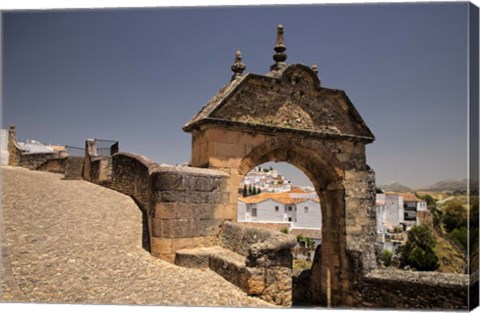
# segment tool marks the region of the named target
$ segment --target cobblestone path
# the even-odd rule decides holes
[[[130,198],[114,191],[83,181],[62,180],[62,175],[27,170],[22,168],[2,167],[2,289],[1,302],[71,303],[122,304],[143,304],[189,306],[268,307],[272,305],[249,296],[211,271],[182,268],[152,257],[141,246],[141,212]]]

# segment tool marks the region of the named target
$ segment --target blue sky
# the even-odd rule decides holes
[[[378,184],[396,180],[410,186],[422,186],[447,178],[465,178],[467,174],[467,21],[468,3],[458,3],[332,4],[277,6],[80,10],[3,12],[3,69],[2,128],[16,123],[18,139],[36,139],[47,143],[83,146],[86,138],[100,138],[120,140],[120,150],[141,154],[155,161],[175,164],[190,160],[191,136],[180,129],[231,77],[230,67],[237,49],[241,49],[247,68],[246,72],[267,73],[272,62],[276,25],[284,24],[288,63],[318,64],[322,86],[344,90],[377,138],[375,142],[367,146],[367,162],[375,170]],[[307,178],[285,166],[284,172],[299,184],[308,184]]]

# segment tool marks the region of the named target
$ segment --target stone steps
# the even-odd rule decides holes
[[[295,237],[275,231],[250,227],[226,221],[222,225],[217,246],[192,248],[177,250],[175,256],[175,265],[192,268],[208,268],[242,290],[248,295],[258,297],[273,304],[290,307],[292,298],[292,257],[291,250],[296,242]]]
[[[192,268],[208,268],[218,274],[231,283],[239,287],[248,294],[250,294],[250,289],[248,285],[249,276],[251,276],[246,265],[246,257],[227,249],[217,246],[208,247],[178,250],[176,253],[175,264],[183,267]]]
[[[246,258],[243,256],[228,249],[223,248],[219,246],[213,246],[211,247],[207,247],[188,249],[183,249],[176,252],[175,264],[183,267],[192,268],[209,268],[211,259],[215,259],[219,260],[224,259],[227,263],[231,263],[238,267],[246,267],[245,262]]]
[[[65,174],[64,179],[76,180],[80,180],[83,179],[82,175],[84,158],[82,157],[68,157],[66,161],[65,168]]]

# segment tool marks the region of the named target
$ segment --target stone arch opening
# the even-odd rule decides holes
[[[294,276],[298,275],[303,270],[310,270],[316,249],[321,243],[322,216],[319,196],[313,185],[311,179],[306,176],[304,172],[297,167],[289,163],[281,161],[282,162],[268,162],[257,165],[243,177],[241,183],[238,187],[238,193],[237,222],[244,225],[287,233],[297,239],[297,245],[292,249]]]
[[[345,189],[343,185],[344,175],[341,165],[334,155],[326,149],[321,144],[290,138],[279,139],[275,138],[253,148],[249,152],[238,164],[238,175],[242,178],[252,169],[260,164],[272,161],[277,162],[285,162],[294,166],[303,172],[311,181],[320,200],[322,217],[322,243],[317,252],[316,262],[312,265],[312,276],[316,278],[312,283],[311,287],[315,294],[314,301],[323,305],[329,306],[342,300],[337,297],[342,294],[343,288],[341,281],[345,279],[345,275],[341,275],[349,268],[346,250],[346,218]]]

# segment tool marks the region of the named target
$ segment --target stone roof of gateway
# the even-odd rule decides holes
[[[283,36],[283,28],[280,24],[277,30],[277,39],[275,45],[274,64],[270,67],[270,71],[264,75],[251,73],[243,75],[245,68],[241,53],[237,51],[234,63],[231,68],[234,74],[230,82],[220,89],[183,128],[185,132],[190,132],[204,124],[217,124],[250,129],[257,131],[269,131],[273,129],[277,131],[298,132],[324,136],[343,136],[352,137],[369,142],[374,141],[374,136],[344,91],[340,90],[321,87],[317,73],[319,68],[315,65],[311,67],[301,64],[286,64],[285,43]]]

